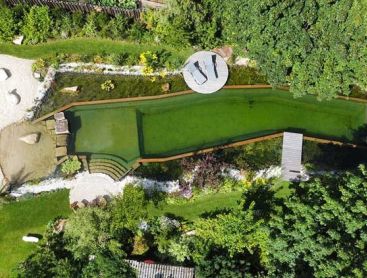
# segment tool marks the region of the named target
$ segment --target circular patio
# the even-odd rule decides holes
[[[208,51],[199,51],[189,57],[184,66],[183,73],[184,79],[187,85],[194,91],[199,93],[208,94],[213,93],[221,89],[226,83],[229,75],[228,68],[227,64],[221,56],[216,53]]]

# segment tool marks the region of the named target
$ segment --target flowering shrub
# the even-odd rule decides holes
[[[81,162],[79,161],[77,156],[72,156],[74,157],[70,158],[64,162],[61,166],[61,172],[64,174],[68,175],[72,175],[74,174],[81,169]]]
[[[115,86],[112,80],[106,80],[105,82],[101,84],[101,89],[108,92],[112,91],[115,87]]]
[[[143,69],[143,74],[145,75],[149,75],[153,73],[159,66],[159,61],[158,56],[157,54],[150,51],[146,51],[146,52],[141,53],[140,58],[140,64],[142,64],[144,68]]]

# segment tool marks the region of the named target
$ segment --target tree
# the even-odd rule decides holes
[[[48,38],[51,25],[51,19],[49,15],[49,10],[47,6],[32,6],[28,14],[26,14],[24,21],[24,25],[22,31],[25,37],[25,43],[35,44],[46,41],[47,37]]]
[[[79,259],[84,259],[90,256],[98,253],[102,250],[109,250],[111,245],[114,243],[110,232],[111,218],[110,213],[104,209],[88,207],[77,211],[76,213],[71,216],[66,225],[65,230],[65,237],[67,241],[67,249],[74,254],[75,257]]]
[[[136,273],[132,268],[122,257],[114,256],[109,256],[109,254],[97,254],[87,265],[83,270],[82,277],[84,278],[107,277],[113,277],[130,278],[137,277]]]
[[[115,232],[119,233],[118,231],[126,229],[133,231],[137,231],[142,220],[144,220],[147,216],[147,203],[145,193],[143,188],[139,186],[135,186],[130,184],[125,186],[122,196],[115,199],[112,208],[112,227]]]
[[[148,13],[145,17],[148,29],[151,29],[154,35],[162,42],[178,46],[198,45],[202,47],[210,48],[219,45],[221,42],[221,32],[222,28],[221,23],[221,17],[222,13],[221,8],[221,1],[215,0],[200,1],[190,0],[170,0],[168,3],[168,8],[160,11]]]
[[[15,22],[13,12],[9,8],[0,6],[0,15],[1,13],[0,20],[0,41],[3,42],[11,41],[13,38],[15,34]]]
[[[308,182],[302,182],[285,202],[283,208],[268,222],[271,238],[270,242],[269,257],[271,267],[269,269],[272,276],[277,277],[367,277],[367,228],[366,224],[367,220],[367,171],[363,165],[357,173],[344,173],[340,175],[328,174],[315,178]]]
[[[339,94],[349,95],[354,84],[364,89],[367,89],[367,77],[363,72],[367,63],[367,48],[366,39],[367,17],[367,2],[359,0],[347,0],[329,1],[315,0],[309,1],[303,0],[277,1],[273,0],[265,1],[249,0],[244,3],[240,0],[228,1],[225,10],[228,16],[224,16],[224,22],[226,39],[246,49],[251,57],[256,60],[259,66],[267,76],[271,84],[276,86],[289,85],[291,91],[297,96],[308,94],[316,95],[321,99],[329,99]]]

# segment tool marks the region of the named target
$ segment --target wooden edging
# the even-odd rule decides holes
[[[236,147],[245,145],[258,142],[272,139],[281,137],[283,136],[283,132],[279,133],[276,133],[269,135],[259,137],[245,140],[234,143],[232,143],[215,147],[203,149],[198,151],[185,153],[178,155],[161,158],[143,158],[139,159],[140,164],[141,163],[158,162],[165,162],[167,161],[179,159],[196,155],[211,152],[217,150],[224,149],[232,147]]]
[[[90,101],[76,102],[71,103],[49,113],[39,118],[34,120],[33,123],[37,123],[50,117],[59,112],[61,112],[76,106],[93,105],[104,104],[119,103],[137,101],[152,100],[161,99],[191,94],[193,93],[193,90],[186,90],[173,93],[151,96],[136,97],[126,98],[111,99],[103,100]],[[267,89],[272,87],[266,84],[258,84],[256,85],[230,85],[222,87],[225,89]]]
[[[216,151],[214,150],[219,150],[233,147],[237,147],[253,143],[260,142],[277,138],[283,137],[284,132],[279,132],[273,134],[259,137],[245,140],[234,143],[218,146],[216,147],[203,149],[195,152],[190,152],[172,156],[160,158],[142,158],[137,161],[140,163],[160,163],[178,159],[180,159],[196,155]],[[367,149],[367,146],[360,145],[342,142],[342,141],[331,140],[323,139],[315,137],[307,136],[303,136],[303,140],[311,141],[323,144],[330,144],[348,147],[353,148]]]

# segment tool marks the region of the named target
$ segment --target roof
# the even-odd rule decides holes
[[[166,265],[160,264],[150,264],[136,261],[132,260],[126,260],[137,272],[138,278],[194,278],[194,268],[183,267]]]
[[[283,140],[282,159],[281,164],[282,174],[282,178],[288,181],[299,180],[301,173],[302,150],[303,138],[303,134],[296,133],[284,132]]]

